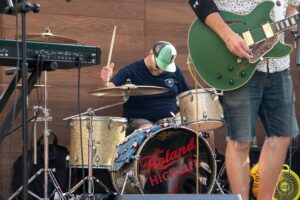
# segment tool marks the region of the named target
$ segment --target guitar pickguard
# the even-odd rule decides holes
[[[255,63],[260,59],[262,59],[264,55],[268,53],[274,46],[278,42],[278,38],[279,37],[275,36],[274,37],[266,39],[266,40],[259,42],[255,44],[250,48],[251,50],[252,58],[249,59],[250,64],[251,63]]]

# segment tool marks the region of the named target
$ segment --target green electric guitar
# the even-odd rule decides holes
[[[299,19],[299,15],[295,15],[274,23],[270,18],[270,12],[274,5],[274,3],[270,1],[265,1],[258,5],[252,12],[247,15],[239,15],[224,11],[221,11],[220,13],[225,22],[237,33],[243,38],[250,49],[253,57],[250,59],[239,58],[231,53],[226,47],[225,43],[207,26],[198,19],[195,20],[190,27],[188,39],[188,46],[191,59],[200,77],[209,85],[217,89],[226,91],[236,89],[244,85],[251,77],[255,72],[257,64],[261,59],[268,58],[277,58],[286,56],[291,53],[292,49],[291,45],[282,44],[282,43],[278,41],[278,34],[296,25]]]

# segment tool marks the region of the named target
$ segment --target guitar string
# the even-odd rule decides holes
[[[297,24],[294,24],[287,19],[295,18],[294,19],[296,18],[296,15],[295,15],[279,21],[271,23],[270,25],[272,29],[273,32],[276,33],[281,32],[285,30],[289,29],[295,25]],[[265,38],[265,34],[262,28],[260,27],[261,28],[257,28],[250,31],[252,37],[256,38],[257,37],[261,39],[264,39]],[[277,30],[277,27],[276,29],[275,24],[279,24],[280,30]],[[284,22],[284,20],[288,20],[289,24],[290,25],[286,25]],[[283,27],[284,25],[283,29],[280,25],[281,22],[283,22]]]
[[[287,18],[283,20],[278,21],[270,24],[271,27],[273,32],[275,33],[282,32],[291,28],[295,25],[297,24],[292,24],[289,20],[289,25],[286,25],[284,22],[284,20],[287,20],[291,18],[295,18],[295,16],[293,16],[288,18]],[[262,37],[261,39],[265,38],[265,34],[262,28],[257,28],[250,31],[252,37],[260,37],[258,38]],[[279,26],[280,30],[277,30],[277,27],[276,29],[275,24],[279,24]],[[283,29],[280,25],[280,22],[283,22],[283,27],[284,25]]]

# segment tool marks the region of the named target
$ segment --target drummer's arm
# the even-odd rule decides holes
[[[100,89],[102,87],[115,87],[115,84],[112,82],[103,81],[101,80],[99,85]]]

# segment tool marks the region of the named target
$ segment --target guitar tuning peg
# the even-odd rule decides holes
[[[281,6],[281,2],[278,0],[276,2],[276,6],[280,7]]]

